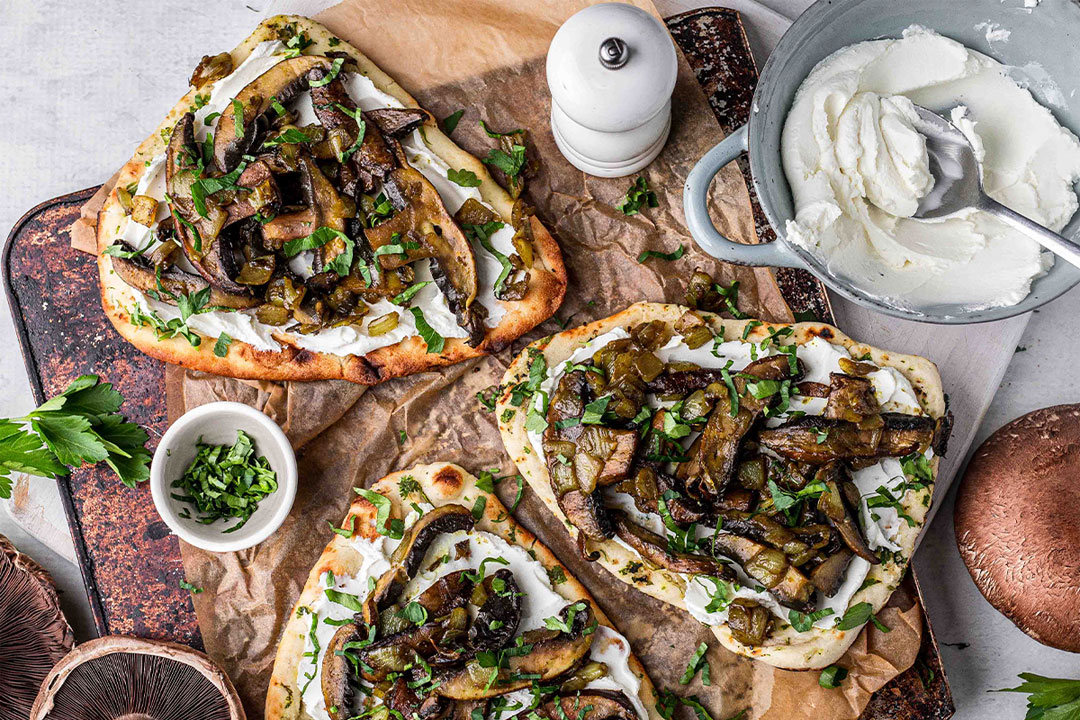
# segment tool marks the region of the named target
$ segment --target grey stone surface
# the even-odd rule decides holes
[[[0,68],[0,85],[7,99],[0,113],[0,234],[5,234],[23,212],[43,200],[102,182],[129,157],[135,145],[153,128],[183,90],[189,73],[203,54],[233,47],[259,19],[264,2],[151,2],[103,0],[88,4],[51,0],[1,0],[0,5],[0,44],[10,56]],[[954,487],[928,531],[915,560],[956,699],[959,720],[1023,716],[1023,700],[1018,696],[989,694],[987,690],[1013,685],[1017,672],[1030,671],[1053,676],[1080,675],[1080,657],[1039,646],[991,608],[972,583],[957,553],[951,521]],[[1080,314],[1080,293],[1073,291],[1032,317],[1019,343],[1026,351],[1015,354],[975,436],[977,443],[1002,424],[1027,411],[1047,405],[1080,401],[1080,386],[1075,379],[1076,334],[1066,331]],[[969,426],[974,426],[985,408],[981,399],[1002,368],[978,366],[978,359],[1019,335],[1019,326],[1004,330],[990,325],[957,334],[898,329],[862,311],[840,304],[836,310],[849,334],[899,350],[923,349],[943,367],[947,389],[958,397],[971,396]],[[4,512],[0,512],[0,530],[50,570],[64,593],[66,608],[81,640],[93,632],[78,571],[65,557],[24,533]],[[0,299],[0,417],[21,414],[33,405],[5,301]],[[791,19],[808,4],[808,0],[730,0],[726,4],[742,11],[760,63]],[[37,481],[36,497],[58,524],[63,522],[55,489],[49,481]],[[696,0],[657,0],[660,11],[667,14],[710,3]]]

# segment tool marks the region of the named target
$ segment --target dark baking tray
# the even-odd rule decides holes
[[[128,417],[149,430],[151,450],[167,426],[163,366],[120,339],[101,310],[94,257],[71,248],[68,229],[97,187],[49,200],[28,211],[11,230],[3,250],[4,285],[35,399],[40,403],[83,373],[100,373],[127,397],[124,410]],[[202,642],[189,593],[178,586],[183,574],[178,542],[157,515],[149,492],[128,490],[105,468],[82,468],[58,482],[98,634],[127,634],[171,640],[201,648]],[[689,12],[667,19],[668,26],[696,73],[722,126],[729,131],[747,120],[757,73],[738,13],[716,8]],[[952,699],[930,627],[926,623],[923,644],[916,665],[876,693],[862,718],[945,719],[953,714]],[[782,292],[793,309],[830,322],[833,316],[823,286],[804,271],[778,272]],[[759,239],[765,243],[776,239],[751,192]]]

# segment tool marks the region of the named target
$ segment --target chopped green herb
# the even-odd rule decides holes
[[[408,308],[413,315],[417,331],[426,344],[426,353],[441,353],[445,345],[445,338],[432,328],[427,322],[421,309],[417,307]]]
[[[258,508],[260,502],[278,489],[277,477],[268,460],[257,453],[253,440],[243,430],[237,430],[237,440],[231,445],[215,445],[202,442],[201,438],[196,444],[196,455],[182,475],[170,484],[179,492],[171,492],[171,497],[193,507],[198,514],[194,519],[201,524],[210,524],[219,520],[239,519],[238,523],[221,532],[231,533],[244,526]]]
[[[870,620],[873,615],[872,605],[868,602],[862,602],[854,605],[847,609],[843,616],[839,618],[836,623],[837,629],[846,631],[860,627]]]
[[[476,521],[480,521],[484,514],[486,507],[487,499],[486,495],[479,495],[476,499],[471,510],[473,516]]]
[[[344,62],[344,58],[336,58],[333,62],[329,73],[318,79],[312,80],[308,83],[310,87],[322,87],[328,84],[337,78]]]
[[[179,587],[182,589],[187,590],[194,594],[198,594],[203,592],[203,589],[196,586],[189,582],[185,579],[179,580]]]
[[[789,610],[789,622],[796,631],[801,633],[809,631],[813,626],[816,621],[834,614],[833,608],[823,608],[807,614],[804,614],[795,610]]]
[[[643,251],[637,258],[637,263],[643,263],[652,258],[662,259],[668,261],[674,261],[679,259],[685,255],[685,247],[681,242],[679,248],[675,251],[668,253],[650,250]]]
[[[819,678],[819,685],[824,688],[829,689],[834,689],[839,687],[848,674],[847,669],[836,665],[830,665],[821,671]]]
[[[624,196],[616,205],[616,209],[628,216],[636,215],[643,206],[650,207],[657,207],[659,203],[654,192],[649,189],[648,182],[643,176],[639,176],[634,181]]]
[[[463,187],[480,187],[481,181],[473,171],[466,169],[456,169],[450,168],[446,174],[449,180]]]
[[[231,103],[234,115],[234,131],[236,139],[243,139],[245,135],[244,122],[244,104],[239,100],[234,98]]]
[[[348,518],[349,523],[347,528],[338,527],[329,521],[327,522],[333,532],[346,538],[352,538],[355,533],[355,526],[356,516],[350,514]]]
[[[459,109],[443,119],[442,124],[444,132],[448,135],[452,134],[458,125],[458,124],[464,113],[464,109]]]
[[[285,254],[289,257],[293,257],[301,252],[318,248],[335,239],[339,239],[343,241],[345,249],[324,266],[324,271],[331,271],[343,277],[349,274],[352,264],[354,249],[354,242],[349,236],[342,232],[328,226],[322,226],[309,235],[285,242],[283,249]]]
[[[708,664],[705,659],[705,655],[708,649],[708,644],[705,642],[701,642],[692,656],[684,672],[679,681],[681,685],[688,685],[701,667]]]
[[[567,582],[567,577],[563,568],[557,565],[552,567],[547,570],[549,580],[553,586]]]
[[[370,490],[359,488],[354,488],[354,492],[364,498],[376,508],[376,517],[375,526],[376,532],[392,539],[402,539],[404,531],[404,524],[402,520],[395,518],[390,518],[392,507],[391,501],[387,498]]]
[[[427,286],[433,284],[433,281],[420,281],[409,286],[403,291],[391,299],[390,302],[395,305],[404,306],[421,290]]]
[[[1025,720],[1080,720],[1080,679],[1072,679],[1050,678],[1026,672],[1018,675],[1023,682],[1018,687],[995,690],[991,692],[1014,692],[1028,694],[1028,709]]]
[[[213,350],[215,356],[220,357],[227,357],[228,349],[233,339],[227,333],[223,332],[219,335]]]

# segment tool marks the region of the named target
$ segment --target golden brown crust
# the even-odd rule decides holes
[[[463,339],[447,338],[442,353],[427,353],[426,343],[417,335],[361,356],[341,356],[305,350],[283,343],[280,351],[259,350],[234,338],[224,358],[213,353],[215,338],[204,336],[201,345],[193,348],[185,338],[158,339],[152,328],[135,326],[128,316],[135,299],[127,286],[112,269],[110,257],[102,252],[121,234],[127,221],[114,188],[98,216],[97,231],[98,264],[103,309],[121,336],[152,357],[187,368],[238,378],[281,381],[294,380],[342,379],[368,385],[497,352],[556,312],[566,291],[566,271],[557,242],[539,220],[531,218],[536,262],[530,275],[528,295],[521,301],[504,303],[508,310],[497,327],[489,329],[483,342],[473,349]],[[292,22],[315,42],[309,52],[320,53],[332,50],[352,54],[362,72],[382,91],[393,96],[408,107],[419,107],[415,100],[357,49],[343,41],[331,46],[332,33],[317,23],[301,16],[276,16],[265,20],[231,54],[235,68],[241,63],[261,41],[275,38],[278,27]],[[453,167],[471,169],[482,182],[478,190],[504,221],[509,222],[513,200],[491,177],[485,165],[447,138],[431,117],[423,129],[431,149]],[[168,114],[160,126],[143,142],[118,174],[117,189],[138,181],[150,160],[164,151],[166,143],[161,132],[170,130],[193,103],[195,92],[192,88]]]
[[[627,328],[646,321],[661,320],[673,324],[688,308],[670,304],[638,303],[612,316],[534,342],[513,360],[504,376],[495,412],[506,450],[532,488],[554,514],[564,522],[573,538],[578,536],[578,529],[566,521],[552,490],[546,466],[531,447],[525,425],[527,409],[513,407],[511,388],[528,379],[531,360],[529,349],[542,351],[549,368],[565,361],[573,352],[594,338],[618,327]],[[744,338],[752,342],[762,342],[773,328],[792,327],[791,343],[804,344],[816,336],[847,348],[855,357],[869,353],[871,361],[881,367],[892,367],[909,379],[924,410],[935,419],[945,414],[944,396],[936,366],[924,358],[880,350],[853,340],[834,327],[823,323],[797,323],[789,326],[764,322],[746,329],[753,320],[728,320],[709,313],[700,313],[715,331],[728,338]],[[862,628],[844,632],[833,628],[814,628],[808,633],[796,633],[789,627],[773,634],[763,647],[746,646],[735,640],[725,624],[711,628],[722,644],[730,650],[787,669],[821,668],[837,660],[855,639]],[[619,573],[630,563],[640,564],[641,557],[614,540],[588,544],[591,549],[603,549],[597,562],[616,578],[653,597],[685,610],[683,577],[654,567]],[[876,614],[885,605],[907,568],[906,562],[874,565],[867,577],[878,582],[857,592],[851,602],[870,602]],[[933,486],[920,491],[909,491],[902,500],[904,509],[917,525],[902,524],[896,541],[905,558],[909,558],[929,507]],[[931,464],[936,475],[939,460],[935,457]],[[647,583],[632,582],[631,578],[647,578]]]
[[[476,524],[476,530],[491,533],[530,552],[547,571],[560,567],[567,580],[553,586],[569,602],[588,601],[600,623],[617,630],[585,588],[533,534],[517,523],[495,495],[479,489],[477,478],[459,466],[448,463],[433,463],[393,473],[375,483],[370,489],[392,501],[392,518],[404,518],[406,504],[400,493],[399,481],[406,476],[414,478],[435,507],[455,503],[472,507],[477,497],[483,495],[486,500],[483,516]],[[329,570],[340,578],[359,570],[359,554],[350,547],[350,540],[335,533],[323,553],[312,569],[282,634],[267,694],[265,720],[310,720],[310,715],[303,711],[296,679],[309,628],[308,619],[296,616],[298,609],[310,603],[321,593],[320,578]],[[355,530],[355,535],[370,540],[376,538],[375,524],[376,508],[359,495],[349,509],[340,527]],[[638,695],[649,714],[649,720],[661,720],[656,711],[653,685],[636,656],[630,653],[629,668],[642,681]]]

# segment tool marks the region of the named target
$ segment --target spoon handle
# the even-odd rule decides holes
[[[1011,226],[1023,232],[1047,249],[1076,267],[1080,268],[1080,245],[1040,225],[1032,220],[988,197],[984,197],[980,208],[993,214]]]

